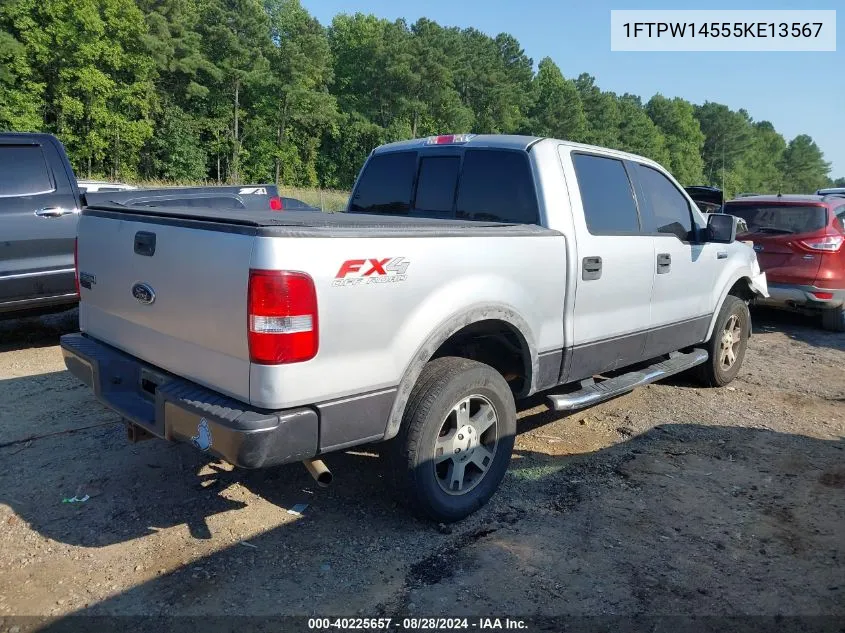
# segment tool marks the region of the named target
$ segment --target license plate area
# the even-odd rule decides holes
[[[142,396],[150,400],[155,401],[156,392],[158,388],[165,384],[170,379],[165,375],[146,368],[141,368],[139,376],[139,390]]]

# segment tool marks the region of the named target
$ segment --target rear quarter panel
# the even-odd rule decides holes
[[[335,238],[301,239],[258,238],[251,267],[306,271],[314,278],[318,297],[320,338],[318,354],[312,361],[271,367],[252,364],[250,380],[250,399],[253,405],[273,408],[318,402],[397,386],[416,355],[435,331],[461,326],[463,316],[487,306],[492,314],[512,313],[523,325],[523,333],[534,355],[563,346],[563,305],[566,277],[566,249],[564,236],[553,234],[541,236],[485,237]],[[395,257],[408,264],[400,280],[388,281],[401,273],[367,274],[372,265],[367,261],[360,269],[338,277],[342,266],[346,260],[383,260]]]

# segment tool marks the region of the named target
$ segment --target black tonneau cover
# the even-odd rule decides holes
[[[351,213],[319,213],[311,211],[234,211],[222,209],[140,207],[99,204],[84,208],[81,214],[150,223],[183,226],[193,226],[199,229],[223,231],[264,236],[295,237],[412,237],[429,236],[433,237],[511,235],[536,236],[561,235],[558,231],[535,225],[497,223],[493,222]]]

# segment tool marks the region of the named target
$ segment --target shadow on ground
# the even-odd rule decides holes
[[[78,331],[79,327],[78,309],[74,308],[63,312],[40,316],[36,316],[14,319],[0,320],[0,352],[50,346],[58,344],[61,335]]]
[[[317,490],[299,465],[252,473],[214,472],[198,477],[204,460],[186,447],[118,448],[113,430],[90,434],[90,446],[77,456],[58,451],[40,459],[15,460],[14,468],[0,480],[0,491],[9,493],[13,481],[27,480],[48,498],[6,501],[43,536],[92,548],[138,538],[157,528],[186,523],[196,539],[217,538],[207,528],[208,517],[244,507],[222,495],[235,482],[282,508],[306,499],[310,504],[303,517],[250,538],[248,547],[236,542],[79,611],[75,615],[378,615],[589,614],[650,613],[731,615],[845,614],[845,465],[845,443],[754,429],[697,425],[661,425],[640,436],[592,454],[557,458],[541,453],[517,451],[503,487],[491,503],[465,521],[445,528],[411,518],[386,492],[377,458],[360,453],[329,457],[337,482],[329,491]],[[53,473],[70,459],[96,461],[101,495],[73,509],[58,503]],[[54,631],[78,622],[73,617],[52,623]],[[119,465],[114,464],[103,451],[120,451]],[[75,463],[69,474],[90,470]]]
[[[823,330],[820,317],[807,316],[784,310],[780,310],[759,306],[752,308],[752,323],[754,333],[763,333],[782,332],[792,339],[806,343],[815,347],[826,347],[845,352],[845,333],[840,333]]]

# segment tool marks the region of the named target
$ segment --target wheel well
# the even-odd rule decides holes
[[[732,295],[737,297],[746,301],[751,301],[756,296],[749,284],[749,280],[744,277],[735,282],[727,294]]]
[[[531,358],[529,346],[521,333],[512,325],[500,320],[483,320],[471,324],[456,332],[440,345],[433,355],[432,359],[448,356],[462,357],[484,363],[494,368],[503,376],[517,396],[526,394],[531,388]]]

